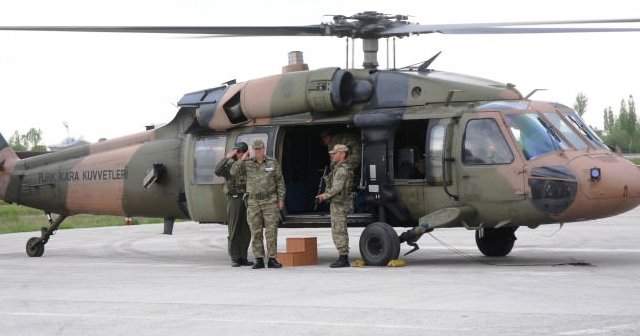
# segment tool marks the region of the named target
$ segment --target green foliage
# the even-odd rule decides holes
[[[636,111],[635,102],[632,95],[629,95],[628,100],[622,99],[620,105],[618,116],[613,115],[611,106],[604,110],[604,126],[606,134],[603,139],[608,145],[619,148],[625,153],[636,153],[640,152],[640,139],[636,139],[639,135],[637,130],[639,125]]]
[[[39,231],[41,227],[45,227],[49,224],[43,211],[23,206],[8,204],[4,202],[0,201],[0,234],[5,233],[22,232]],[[111,226],[119,226],[124,225],[124,217],[118,216],[75,215],[68,218],[61,224],[61,229],[80,228]],[[161,223],[164,221],[159,218],[133,218],[133,224]]]
[[[9,144],[10,144],[14,151],[26,151],[28,150],[27,146],[23,142],[22,136],[17,132],[19,131],[15,131],[14,135],[11,136],[9,140]]]
[[[9,139],[9,143],[15,151],[46,151],[46,146],[39,144],[42,140],[42,133],[41,129],[30,128],[26,133],[21,135],[18,131],[15,131],[14,135]]]
[[[573,105],[574,110],[581,116],[585,113],[588,105],[588,99],[584,93],[580,92],[576,97],[576,100]]]

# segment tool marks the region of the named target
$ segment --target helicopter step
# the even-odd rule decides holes
[[[296,228],[307,227],[331,227],[331,217],[329,212],[315,212],[313,213],[309,213],[287,214],[283,216],[283,220],[280,227]],[[364,227],[376,220],[376,219],[371,213],[354,213],[347,216],[348,227]]]
[[[51,235],[53,235],[58,229],[61,224],[67,217],[66,215],[58,215],[54,220],[51,215],[51,213],[46,213],[47,217],[50,224],[48,227],[41,227],[41,237],[33,237],[28,240],[26,244],[26,252],[29,257],[41,257],[44,253],[45,249],[45,245],[48,241]]]

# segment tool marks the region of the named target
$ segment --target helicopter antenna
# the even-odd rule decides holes
[[[548,89],[536,89],[532,90],[529,94],[524,97],[524,99],[528,99],[534,94],[539,91],[545,91]]]
[[[442,52],[443,51],[440,51],[429,59],[421,64],[418,69],[418,72],[427,72],[428,70],[428,68],[431,64]]]

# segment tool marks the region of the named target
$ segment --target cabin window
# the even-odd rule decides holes
[[[400,128],[396,133],[394,144],[395,148],[395,179],[425,179],[425,139],[427,128],[426,121],[414,120],[411,121],[403,121]]]
[[[215,137],[203,137],[196,140],[194,149],[195,153],[194,158],[195,162],[194,167],[195,184],[224,184],[224,178],[216,176],[214,173],[215,166],[225,155],[226,136],[217,136]]]
[[[466,126],[463,147],[462,163],[466,165],[482,165],[505,164],[513,162],[514,156],[509,147],[498,125],[494,119],[475,119],[469,121]]]
[[[236,140],[236,142],[244,142],[248,144],[250,152],[250,155],[253,155],[253,149],[252,145],[253,141],[259,139],[263,141],[265,145],[265,153],[269,153],[268,150],[268,134],[266,133],[252,133],[250,134],[243,134],[238,136]]]
[[[442,182],[442,164],[444,148],[444,142],[446,131],[446,125],[443,123],[435,120],[429,123],[431,124],[428,130],[427,146],[428,150],[425,158],[427,179],[430,183]]]

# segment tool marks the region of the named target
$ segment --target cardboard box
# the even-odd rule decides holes
[[[313,265],[317,264],[317,237],[291,237],[286,239],[286,252],[279,252],[277,255],[277,260],[285,266],[294,266]]]

